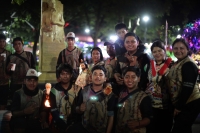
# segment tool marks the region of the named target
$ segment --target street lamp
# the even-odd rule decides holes
[[[176,38],[181,38],[181,35],[179,33]]]
[[[75,37],[75,38],[76,43],[79,39],[78,37]]]
[[[115,41],[117,40],[117,36],[115,35],[110,35],[109,39],[114,42]]]
[[[89,33],[90,31],[87,27],[85,30],[86,33]]]
[[[148,22],[149,21],[149,17],[148,16],[144,16],[143,19],[144,22]]]
[[[146,39],[147,27],[147,23],[149,20],[149,16],[145,16],[144,15],[143,20],[145,23],[145,28],[144,37],[144,41],[146,44]]]

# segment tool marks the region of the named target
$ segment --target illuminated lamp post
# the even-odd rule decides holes
[[[145,26],[144,39],[144,43],[146,43],[146,39],[147,27],[147,23],[149,20],[149,16],[144,16],[143,19],[144,23],[145,21]]]

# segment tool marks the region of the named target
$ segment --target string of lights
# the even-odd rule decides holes
[[[200,51],[200,19],[196,20],[195,22],[187,24],[184,28],[184,29],[182,37],[186,39],[188,41],[190,48],[191,49],[193,53],[199,53]]]

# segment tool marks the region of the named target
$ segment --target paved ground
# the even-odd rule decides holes
[[[200,123],[198,124],[194,124],[192,127],[192,129],[193,133],[200,133]]]

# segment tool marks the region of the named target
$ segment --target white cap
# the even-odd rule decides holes
[[[36,70],[34,69],[30,69],[27,71],[26,78],[38,78],[38,74]]]
[[[67,38],[75,38],[75,34],[73,32],[69,32],[66,37]]]

